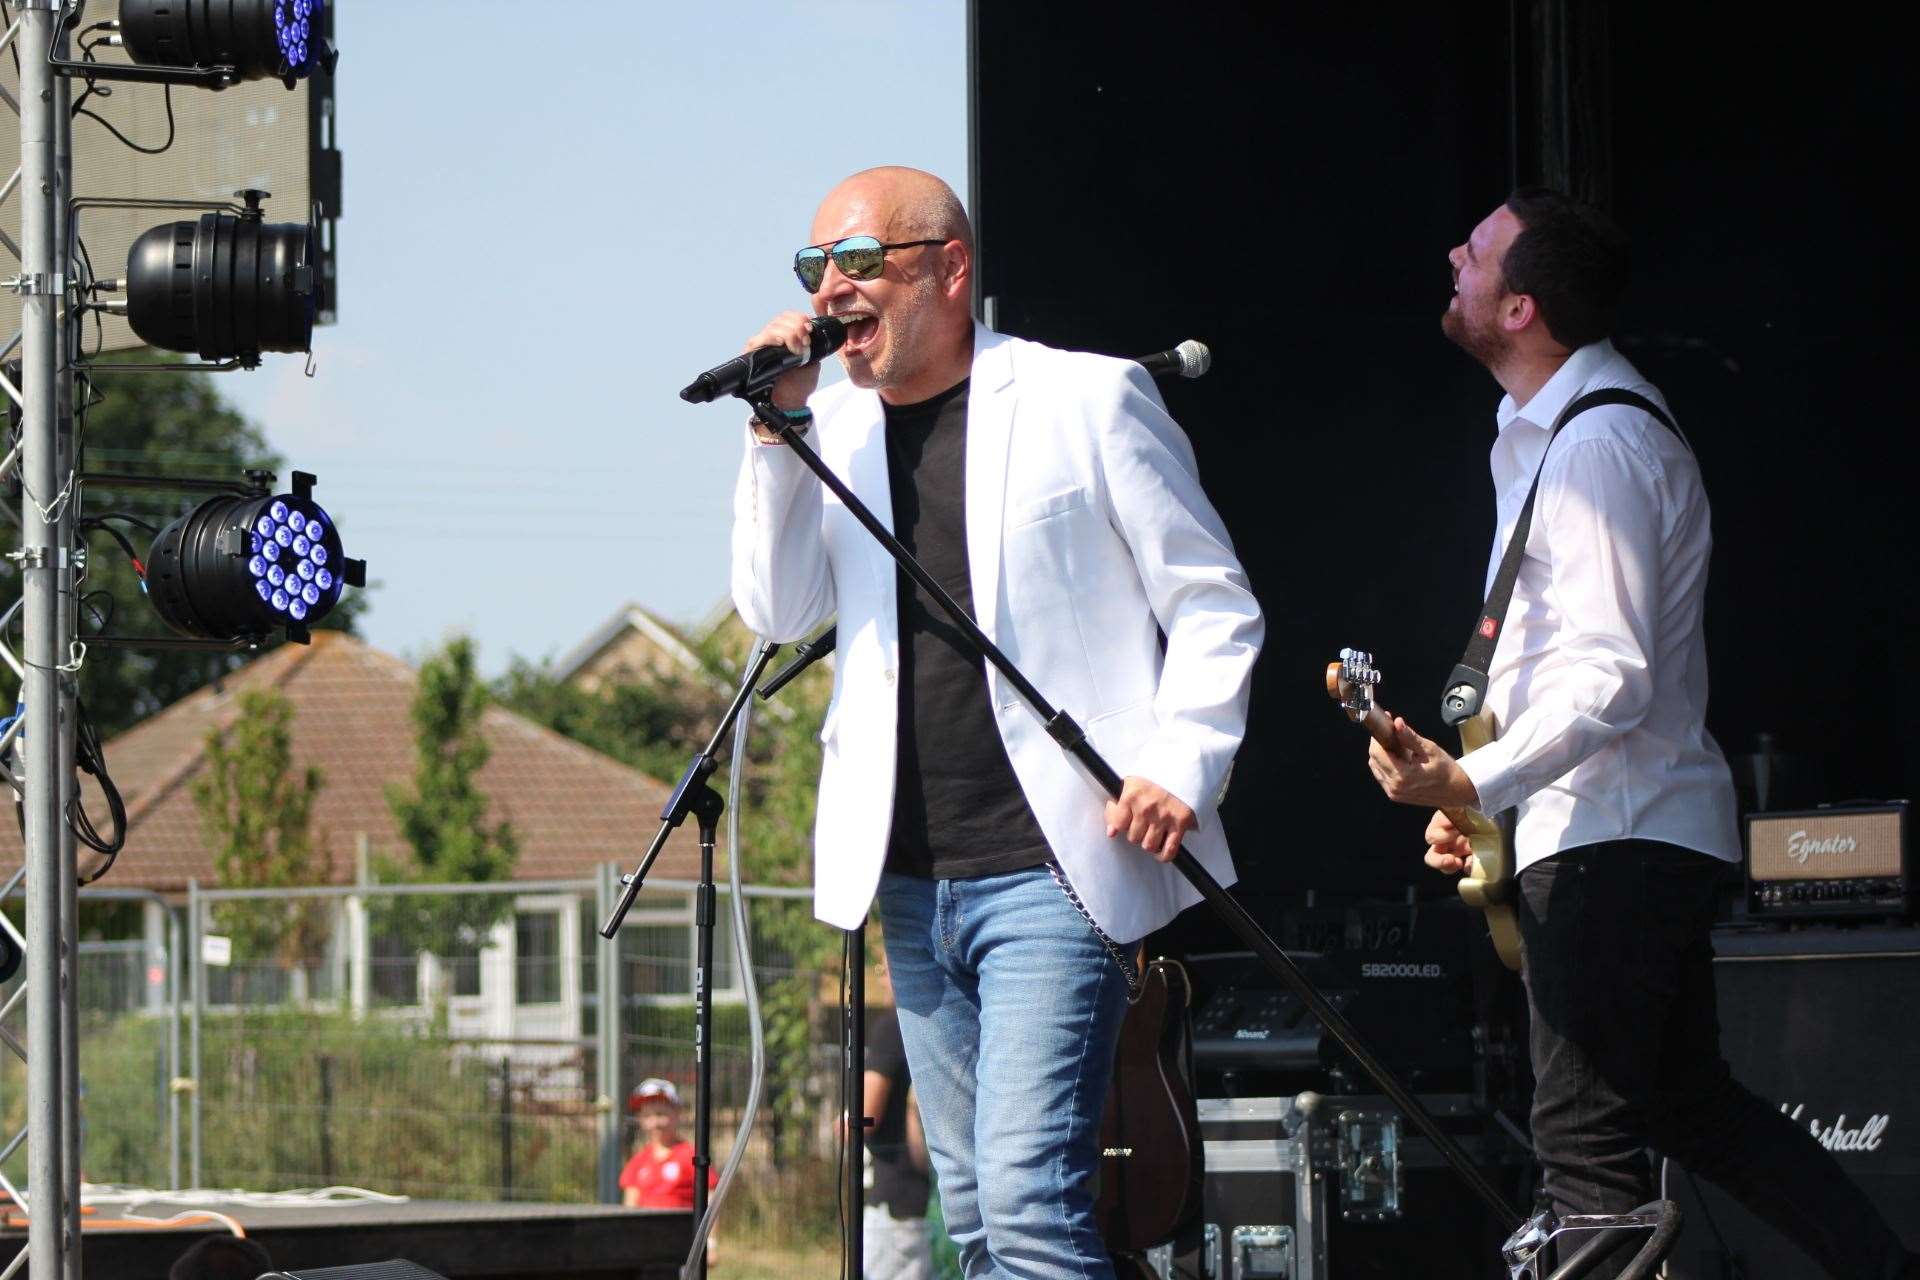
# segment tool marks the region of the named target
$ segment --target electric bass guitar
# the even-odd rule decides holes
[[[1458,891],[1465,903],[1484,912],[1496,951],[1508,969],[1519,970],[1521,962],[1520,936],[1512,902],[1515,868],[1511,849],[1502,825],[1473,808],[1445,808],[1441,811],[1471,843],[1472,856],[1468,869],[1459,880]],[[1328,665],[1325,677],[1327,691],[1351,720],[1363,726],[1376,741],[1389,750],[1396,750],[1391,715],[1378,705],[1375,695],[1381,678],[1370,653],[1342,648],[1339,661]],[[1459,725],[1463,749],[1469,752],[1492,741],[1496,735],[1492,713],[1484,710]]]

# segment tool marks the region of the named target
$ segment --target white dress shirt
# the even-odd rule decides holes
[[[1740,854],[1730,770],[1704,723],[1709,688],[1702,617],[1711,541],[1709,506],[1696,461],[1684,441],[1651,415],[1629,405],[1599,405],[1572,419],[1547,451],[1550,427],[1570,401],[1602,387],[1629,388],[1667,409],[1659,392],[1606,340],[1578,349],[1524,407],[1503,398],[1491,460],[1499,523],[1486,580],[1489,588],[1545,451],[1531,529],[1509,612],[1490,665],[1487,704],[1497,720],[1498,739],[1461,759],[1489,814],[1517,806],[1516,854],[1520,869],[1563,850],[1623,838],[1655,839],[1735,862]]]

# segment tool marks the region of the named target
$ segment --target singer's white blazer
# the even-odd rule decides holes
[[[1060,350],[978,329],[969,397],[965,469],[967,543],[975,620],[1050,701],[1072,714],[1121,776],[1143,775],[1185,801],[1199,817],[1186,847],[1225,885],[1235,876],[1216,810],[1246,725],[1251,672],[1263,635],[1263,619],[1222,521],[1200,487],[1192,448],[1145,371],[1130,361]],[[825,721],[815,849],[815,904],[818,917],[841,928],[857,927],[874,897],[889,839],[896,760],[898,628],[895,567],[883,549],[787,448],[756,443],[750,432],[736,490],[732,575],[733,600],[747,626],[773,641],[799,641],[838,612],[834,692]],[[985,685],[1011,764],[1056,858],[1095,921],[1117,942],[1137,940],[1198,898],[1184,877],[1131,844],[1104,834],[1104,793],[1047,735],[1040,721],[991,665]],[[883,524],[892,525],[889,471],[879,395],[842,382],[815,394],[812,445]]]

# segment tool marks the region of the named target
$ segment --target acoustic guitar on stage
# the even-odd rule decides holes
[[[1505,829],[1497,822],[1473,808],[1449,807],[1441,811],[1471,843],[1472,855],[1469,866],[1458,882],[1458,893],[1467,904],[1484,912],[1496,952],[1510,970],[1521,968],[1521,944],[1513,902],[1515,866]],[[1388,750],[1396,749],[1391,715],[1378,705],[1376,692],[1381,678],[1370,653],[1342,648],[1339,661],[1326,666],[1326,690],[1348,716]],[[1492,741],[1496,735],[1491,712],[1484,710],[1458,725],[1463,749],[1469,752]]]

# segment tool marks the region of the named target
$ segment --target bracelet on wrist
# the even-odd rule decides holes
[[[803,435],[810,427],[814,416],[810,408],[803,406],[795,411],[774,406],[786,420],[788,425]],[[781,442],[782,438],[760,420],[757,414],[749,418],[749,425],[757,439],[762,443],[772,444]]]

